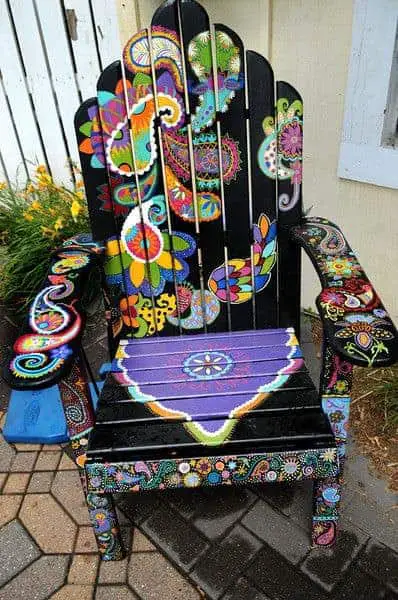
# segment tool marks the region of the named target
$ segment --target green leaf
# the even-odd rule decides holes
[[[114,275],[121,274],[122,272],[122,265],[120,255],[117,255],[106,260],[104,267],[105,273],[108,275]]]
[[[188,250],[190,246],[188,242],[182,238],[177,235],[173,235],[173,247],[174,251],[183,251]]]
[[[273,266],[274,266],[276,260],[276,256],[275,254],[265,259],[265,260],[261,268],[260,274],[263,275],[269,273]]]
[[[170,237],[168,233],[162,233],[163,241],[163,249],[166,251],[170,251],[171,249],[170,241]]]
[[[158,265],[154,262],[153,263],[149,263],[149,269],[151,284],[153,288],[157,288],[159,286],[161,277],[160,276],[160,270]]]
[[[121,261],[124,269],[130,266],[131,263],[133,259],[132,259],[131,255],[126,252],[122,252],[120,255],[121,257]]]
[[[82,125],[80,126],[79,131],[85,135],[85,136],[89,137],[91,133],[92,127],[92,123],[91,121],[87,121]]]

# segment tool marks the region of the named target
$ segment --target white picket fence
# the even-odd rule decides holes
[[[29,179],[38,163],[46,164],[56,181],[68,184],[71,178],[70,161],[78,162],[78,153],[73,124],[74,114],[81,101],[95,95],[97,79],[102,69],[120,57],[120,41],[115,2],[111,0],[0,0],[0,110],[2,129],[0,140],[0,180],[23,184]]]

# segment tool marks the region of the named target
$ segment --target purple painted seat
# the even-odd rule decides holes
[[[312,412],[320,416],[320,423],[324,425],[324,439],[334,447],[334,442],[326,420],[320,408],[315,389],[304,365],[301,352],[293,329],[262,331],[163,338],[158,341],[122,341],[112,366],[112,375],[101,396],[96,428],[91,436],[88,454],[102,454],[110,450],[113,457],[127,445],[124,438],[128,437],[132,455],[141,455],[144,447],[147,456],[157,444],[154,440],[158,431],[167,422],[167,435],[181,437],[181,441],[172,443],[166,438],[160,451],[164,456],[179,455],[177,448],[190,447],[205,455],[210,451],[206,446],[241,445],[247,451],[254,452],[259,441],[266,443],[257,432],[252,442],[250,432],[241,437],[245,425],[239,422],[246,414],[262,420],[262,429],[269,432],[268,422],[270,417],[285,419],[294,407],[310,421]],[[301,439],[297,431],[293,441],[314,444],[311,428]],[[137,442],[143,423],[145,427],[144,441]],[[106,447],[111,437],[111,449]]]

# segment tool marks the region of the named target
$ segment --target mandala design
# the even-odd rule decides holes
[[[180,232],[172,232],[170,237],[169,232],[161,232],[158,227],[151,222],[151,210],[155,204],[150,201],[144,205],[144,223],[141,222],[138,208],[131,211],[123,226],[120,243],[116,240],[109,240],[107,244],[107,258],[104,267],[107,280],[110,285],[114,284],[125,285],[128,295],[140,292],[147,297],[157,296],[162,293],[167,282],[183,282],[189,274],[189,266],[185,259],[191,256],[196,251],[196,243],[190,235]]]
[[[191,377],[200,380],[211,380],[226,376],[233,368],[234,364],[232,357],[224,353],[217,351],[206,351],[192,354],[185,359],[183,363],[183,371]]]

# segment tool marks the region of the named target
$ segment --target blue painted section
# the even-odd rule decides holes
[[[67,429],[62,405],[58,386],[56,385],[45,389],[32,391],[24,391],[12,390],[3,433],[4,437],[8,442],[21,443],[39,443],[50,444],[68,441]],[[97,399],[93,384],[89,383],[94,406],[96,407]],[[104,384],[102,380],[96,383],[101,391]]]
[[[99,370],[99,375],[101,379],[101,380],[105,379],[108,373],[109,372],[110,372],[112,367],[112,363],[111,362],[107,362],[102,364]]]

